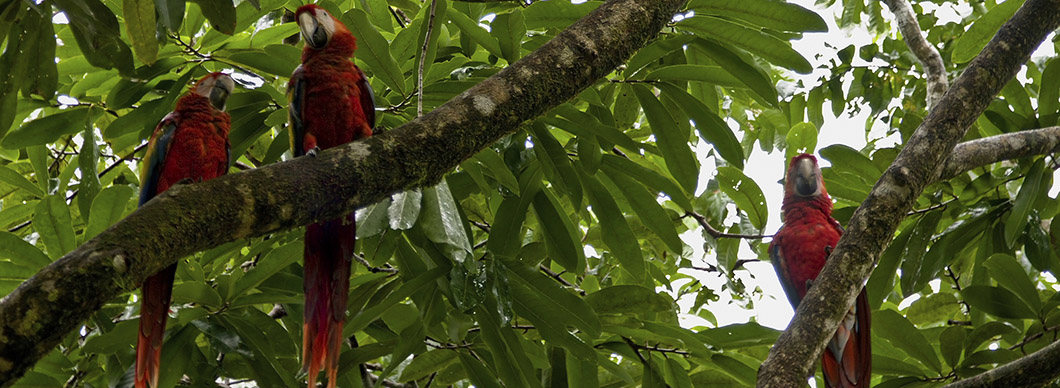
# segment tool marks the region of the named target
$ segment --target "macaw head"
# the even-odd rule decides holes
[[[793,157],[790,163],[785,179],[785,197],[789,196],[807,198],[815,198],[823,195],[827,196],[821,171],[816,159],[813,155],[804,153]]]
[[[214,72],[204,77],[198,81],[192,90],[196,94],[208,98],[212,106],[219,110],[224,110],[227,98],[233,92],[235,85],[233,80],[229,75],[218,72]]]
[[[307,46],[317,50],[321,50],[327,47],[330,42],[337,36],[352,36],[344,24],[331,15],[329,12],[315,4],[307,4],[298,8],[295,14],[295,17],[300,29],[301,34]]]

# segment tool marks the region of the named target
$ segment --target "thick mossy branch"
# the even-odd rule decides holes
[[[1040,129],[1028,130],[992,136],[961,143],[956,146],[953,152],[940,168],[939,179],[946,180],[978,167],[1006,160],[1010,160],[1035,155],[1040,155],[1060,151],[1060,127],[1049,127]]]
[[[293,228],[318,220],[334,218],[404,189],[435,183],[463,161],[506,134],[514,132],[519,125],[572,98],[625,61],[672,20],[684,0],[610,0],[529,55],[429,113],[385,134],[307,157],[193,185],[172,188],[115,225],[33,276],[0,301],[0,386],[9,386],[109,299],[138,286],[145,277],[190,254],[228,242]]]
[[[1042,40],[1060,24],[1060,0],[1028,0],[1012,19],[1005,23],[993,39],[958,78],[912,136],[892,165],[888,168],[851,219],[844,234],[814,285],[798,307],[793,321],[778,340],[759,370],[757,387],[788,387],[804,385],[829,338],[833,335],[843,314],[853,305],[856,296],[870,274],[876,259],[893,237],[896,228],[926,186],[939,176],[939,167],[950,154],[956,144],[1002,88],[1019,70]]]

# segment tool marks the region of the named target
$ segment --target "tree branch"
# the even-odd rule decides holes
[[[992,136],[961,143],[954,148],[953,152],[939,169],[939,179],[944,180],[952,178],[977,167],[1005,160],[1060,151],[1060,127],[1049,127],[1040,129],[1028,130]]]
[[[457,165],[500,138],[515,131],[520,124],[572,98],[620,65],[672,20],[684,0],[610,0],[530,54],[425,115],[384,134],[328,150],[317,155],[229,175],[198,184],[174,186],[104,232],[52,263],[0,300],[0,386],[8,387],[108,300],[137,287],[147,276],[187,255],[231,241],[286,230],[320,220],[331,219],[405,189],[436,183]]]
[[[941,56],[935,47],[930,44],[924,37],[909,2],[905,0],[883,0],[895,18],[902,36],[910,50],[922,65],[926,76],[927,86],[927,105],[929,110],[935,107],[942,98],[948,87],[948,81],[945,66]]]
[[[898,225],[925,187],[938,176],[938,167],[1000,90],[1019,70],[1042,40],[1060,24],[1060,0],[1028,0],[969,65],[909,140],[892,165],[886,170],[869,195],[852,217],[847,228],[814,285],[798,307],[796,315],[786,331],[780,337],[759,370],[757,387],[788,387],[798,385],[810,374],[828,339],[833,335],[841,318],[850,307],[872,270],[876,259],[891,240]]]
[[[1016,387],[1034,387],[1041,386],[1055,379],[1060,371],[1060,341],[1057,341],[1029,355],[970,378],[958,381],[945,386],[942,388],[993,388]]]

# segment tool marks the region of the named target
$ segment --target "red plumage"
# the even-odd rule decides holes
[[[374,122],[374,107],[372,91],[364,75],[351,60],[356,47],[356,39],[341,22],[316,5],[304,5],[295,12],[305,42],[302,63],[295,71],[288,85],[292,150],[295,156],[333,147],[371,135]],[[325,368],[329,387],[335,387],[346,307],[356,230],[354,214],[340,218],[308,225],[306,230],[304,260],[304,290],[306,297],[303,336],[303,369],[307,371],[309,387],[314,386],[319,371]]]
[[[185,181],[196,182],[214,178],[226,173],[228,164],[230,117],[223,110],[225,100],[235,86],[230,76],[219,73],[213,73],[204,77],[185,95],[177,101],[175,109],[160,122],[152,134],[141,172],[140,206],[178,182]],[[176,268],[174,264],[147,278],[142,286],[141,316],[138,334],[136,363],[134,380],[136,388],[157,387],[160,357]]]
[[[785,178],[785,195],[782,207],[784,218],[784,224],[774,237],[769,249],[773,265],[792,306],[796,308],[823,267],[830,253],[842,235],[842,230],[838,222],[831,215],[833,206],[825,188],[823,179],[815,157],[808,154],[801,154],[792,159]],[[861,290],[855,304],[843,319],[835,335],[829,342],[822,359],[822,368],[826,387],[868,387],[871,376],[871,357],[870,312],[865,291]]]

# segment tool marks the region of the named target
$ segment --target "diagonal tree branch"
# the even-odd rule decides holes
[[[978,139],[958,144],[940,169],[939,180],[946,180],[977,167],[1005,160],[1060,151],[1060,126],[1015,132]]]
[[[834,334],[841,317],[850,307],[872,270],[876,259],[891,240],[898,225],[925,187],[938,176],[938,168],[963,136],[1000,90],[1017,72],[1044,38],[1060,25],[1060,0],[1028,0],[969,65],[909,140],[892,165],[886,170],[869,195],[852,217],[847,229],[815,283],[797,309],[797,313],[789,327],[780,337],[759,370],[757,387],[788,387],[802,385],[820,356],[827,340]]]
[[[883,0],[895,18],[901,34],[907,45],[924,68],[927,84],[927,103],[928,109],[933,109],[941,99],[948,87],[948,82],[945,66],[941,56],[935,47],[930,44],[924,37],[911,6],[907,0]]]
[[[1051,344],[1031,354],[973,377],[952,383],[942,388],[996,388],[1019,387],[1035,387],[1042,386],[1055,379],[1060,371],[1060,341]]]
[[[135,288],[144,278],[187,255],[234,240],[285,230],[323,219],[334,218],[403,189],[435,183],[463,161],[505,135],[514,132],[520,124],[573,97],[620,65],[672,20],[684,0],[610,0],[532,53],[429,113],[387,133],[307,157],[196,184],[173,187],[121,221],[33,276],[0,301],[0,386],[9,386],[100,306],[124,292]]]

